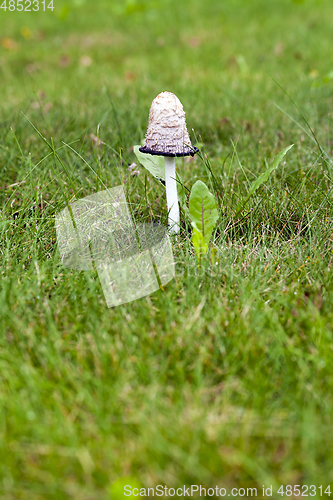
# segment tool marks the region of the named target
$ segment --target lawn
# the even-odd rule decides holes
[[[116,1],[54,0],[54,11],[20,12],[0,9],[0,268],[0,498],[6,500],[104,500],[126,498],[123,486],[182,488],[192,485],[223,489],[230,495],[232,488],[257,488],[257,498],[262,498],[262,488],[272,488],[272,498],[286,498],[297,485],[314,498],[329,498],[329,484],[333,494],[333,297],[330,285],[333,278],[333,127],[333,5],[331,0],[307,0],[303,2],[255,0],[146,0]],[[195,256],[186,209],[181,211],[182,232],[171,238],[176,271],[173,281],[149,296],[108,309],[97,273],[64,268],[56,242],[55,215],[73,200],[122,184],[134,221],[167,224],[166,189],[139,164],[137,176],[128,167],[136,160],[132,145],[143,144],[151,100],[164,89],[175,93],[183,103],[192,142],[201,152],[191,160],[177,159],[177,169],[189,191],[198,178],[207,184],[218,204],[219,217],[209,250],[200,267]],[[247,201],[250,186],[272,163],[281,150],[293,144],[279,166]],[[243,490],[234,493],[233,498],[244,497]]]

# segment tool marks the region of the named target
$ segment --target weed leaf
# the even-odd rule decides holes
[[[165,172],[164,157],[162,156],[146,154],[139,151],[140,145],[134,145],[133,149],[139,163],[150,172],[153,176],[159,180],[165,181]],[[186,195],[184,185],[182,180],[180,176],[176,173],[177,181],[177,191],[179,200],[184,204],[186,199]]]
[[[193,231],[192,234],[192,241],[196,254],[198,260],[201,261],[201,260],[207,252],[208,248],[208,244],[205,242],[205,238],[200,230],[199,231],[195,222],[192,222]]]
[[[219,216],[216,201],[214,195],[209,190],[205,183],[199,180],[193,185],[191,192],[189,202],[189,213],[193,228],[192,241],[199,261],[203,255],[207,252],[210,239]]]
[[[164,158],[161,156],[147,154],[139,151],[140,145],[134,145],[133,149],[139,163],[151,173],[155,178],[165,180],[165,175]]]

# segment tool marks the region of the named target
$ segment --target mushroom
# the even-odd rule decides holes
[[[153,101],[150,109],[148,127],[144,146],[138,149],[143,153],[154,155],[164,156],[165,164],[165,179],[168,214],[168,223],[171,233],[179,233],[179,212],[175,166],[175,157],[192,156],[199,150],[192,146],[186,125],[185,117],[185,113],[182,105],[178,98],[171,92],[161,92]]]

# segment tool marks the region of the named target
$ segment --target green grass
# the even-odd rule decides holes
[[[269,2],[265,0],[108,2],[54,1],[55,13],[0,13],[1,40],[0,51],[0,197],[2,209],[0,219],[0,495],[5,500],[73,499],[78,500],[124,498],[122,484],[177,487],[194,484],[210,487],[257,487],[260,498],[263,484],[273,487],[275,499],[278,486],[300,484],[328,485],[332,477],[333,348],[332,131],[332,1],[307,0],[301,5],[288,0]],[[144,139],[151,100],[164,89],[174,92],[183,103],[191,136],[208,156],[178,162],[178,169],[188,189],[200,178],[210,187],[218,200],[220,215],[213,244],[215,259],[198,268],[184,212],[182,233],[172,239],[177,276],[163,290],[131,303],[107,309],[97,273],[73,271],[62,266],[56,242],[53,216],[71,201],[104,189],[99,177],[109,188],[123,183],[133,216],[138,222],[155,220],[167,225],[166,201],[162,186],[141,168],[140,176],[131,176],[127,166],[136,160],[130,147]],[[295,144],[271,178],[256,191],[239,214],[236,209],[246,197],[252,182],[267,169],[276,155],[290,144]],[[311,134],[291,98],[312,127],[318,144],[306,134]],[[98,149],[90,139],[98,130],[104,144]],[[97,176],[63,142],[70,144],[96,172]],[[20,112],[28,118],[52,147],[47,145]]]

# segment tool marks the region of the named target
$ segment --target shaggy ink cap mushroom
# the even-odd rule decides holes
[[[146,135],[145,145],[139,149],[143,153],[163,156],[180,157],[189,155],[193,156],[199,150],[192,146],[190,138],[186,127],[185,114],[183,107],[177,96],[170,92],[161,92],[153,101],[150,109],[148,127]]]
[[[189,155],[193,156],[199,150],[192,146],[186,125],[185,117],[185,113],[182,105],[178,98],[171,92],[161,92],[153,101],[150,110],[148,127],[146,135],[145,145],[139,148],[140,152],[153,155],[165,156],[165,180],[168,214],[168,223],[171,233],[179,233],[179,212],[175,166],[175,157],[180,157]]]

